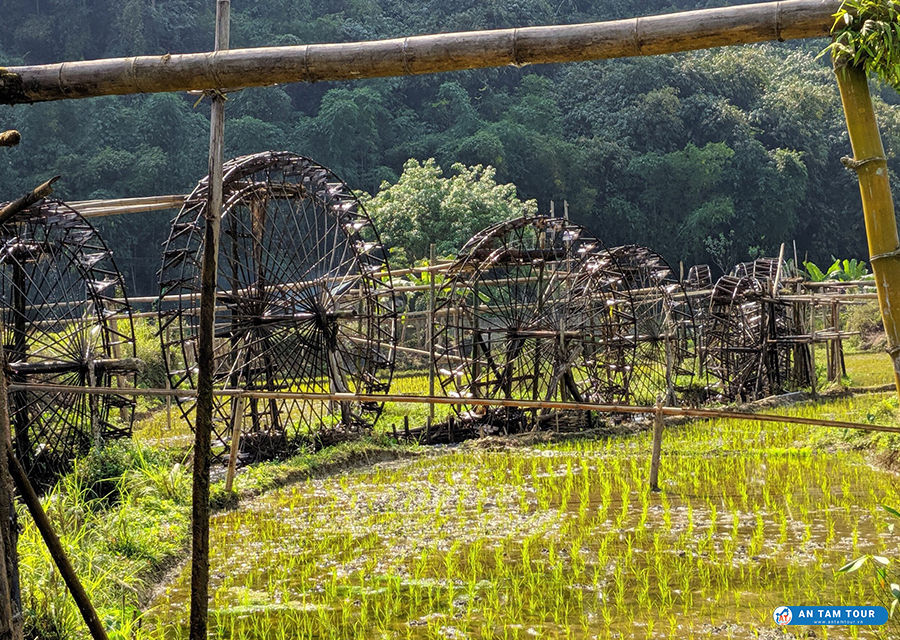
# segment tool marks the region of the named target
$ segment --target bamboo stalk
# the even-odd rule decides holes
[[[237,88],[293,82],[312,82],[423,74],[479,68],[567,62],[663,54],[723,46],[827,36],[841,0],[788,0],[595,23],[428,35],[364,42],[241,49],[227,51],[68,62],[57,64],[0,68],[0,104],[15,104],[106,95]]]
[[[223,187],[225,96],[217,92],[212,96],[209,153],[209,199],[205,222],[201,277],[200,310],[197,345],[198,352],[197,400],[195,410],[195,436],[193,456],[191,588],[189,640],[206,640],[208,621],[209,541],[211,439],[214,404],[214,369],[215,313],[217,286],[219,241],[223,203]],[[230,0],[216,0],[215,49],[220,50],[228,49],[230,30]]]
[[[60,176],[55,176],[20,198],[0,208],[0,224],[4,224],[18,213],[48,196],[52,193],[52,186],[56,181],[60,179]]]
[[[865,71],[844,61],[835,59],[835,72],[840,92],[854,158],[842,158],[845,165],[856,171],[858,176],[870,256],[882,319],[894,368],[895,387],[900,396],[900,245],[885,153],[874,112]]]
[[[0,637],[15,640],[23,640],[23,631],[17,546],[18,532],[18,524],[14,507],[13,481],[7,456],[0,454]],[[6,447],[8,456],[13,457],[6,376],[0,373],[0,446]],[[0,344],[0,363],[5,361],[4,349]]]
[[[9,147],[18,145],[21,140],[21,136],[19,132],[15,130],[8,130],[6,131],[0,132],[0,147]]]
[[[241,395],[236,397],[233,402],[234,410],[232,417],[232,429],[230,447],[230,452],[226,476],[225,491],[230,492],[233,487],[233,481],[235,476],[243,423],[245,397]]]
[[[582,402],[537,401],[514,399],[464,398],[395,394],[359,394],[345,393],[331,394],[300,392],[273,392],[238,389],[222,389],[213,391],[215,396],[227,397],[242,396],[247,398],[297,400],[423,404],[458,406],[463,405],[475,406],[582,411],[617,414],[653,414],[659,410],[664,416],[706,419],[732,419],[787,423],[893,433],[900,433],[900,427],[771,414],[751,413],[734,410],[664,407]],[[9,392],[24,391],[71,394],[163,397],[167,396],[188,399],[197,398],[197,392],[192,389],[113,389],[99,387],[74,387],[62,385],[32,384],[17,384],[9,384]]]
[[[435,333],[435,319],[436,303],[435,274],[430,274],[429,280],[428,315],[427,340],[428,341],[429,361],[428,375],[429,395],[434,397],[436,372],[434,339]],[[431,243],[429,249],[429,265],[434,264],[435,258],[435,244]],[[434,405],[429,405],[429,424],[434,421],[435,416],[434,409]]]

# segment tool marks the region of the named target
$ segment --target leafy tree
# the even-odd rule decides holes
[[[402,248],[405,259],[412,261],[428,256],[429,244],[435,243],[437,252],[441,255],[455,254],[476,232],[495,222],[524,215],[533,215],[536,211],[536,202],[519,200],[513,184],[497,184],[493,167],[453,165],[453,175],[445,177],[441,168],[433,158],[421,163],[413,158],[406,162],[399,180],[393,185],[385,182],[375,197],[362,194],[365,205],[381,234],[382,239],[389,248]]]

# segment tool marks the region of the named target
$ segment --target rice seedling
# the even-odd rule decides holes
[[[847,449],[825,457],[806,445],[816,437],[804,426],[740,421],[700,421],[666,433],[663,494],[652,494],[645,485],[650,439],[644,436],[570,441],[495,451],[448,447],[443,454],[361,470],[281,489],[214,519],[212,531],[212,633],[235,640],[283,637],[357,638],[493,638],[720,637],[751,638],[769,626],[772,608],[783,602],[806,602],[811,593],[827,604],[862,603],[871,589],[866,580],[852,575],[837,585],[831,574],[852,552],[877,552],[886,520],[876,506],[898,495],[890,476],[865,465],[861,454]],[[185,638],[187,574],[179,576],[145,616],[138,638]],[[867,407],[842,399],[826,405],[791,407],[796,414],[853,417]]]

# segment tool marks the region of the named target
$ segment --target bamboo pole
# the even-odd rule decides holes
[[[429,278],[428,321],[427,334],[428,340],[429,362],[428,377],[429,393],[430,397],[435,395],[435,379],[436,373],[435,350],[434,337],[435,339],[435,314],[436,306],[435,273],[430,273]],[[435,258],[435,244],[431,243],[429,249],[429,265],[434,264]],[[429,423],[433,422],[435,416],[434,409],[434,405],[429,405]]]
[[[242,389],[222,389],[214,391],[215,396],[228,397],[243,396],[247,398],[293,400],[426,404],[457,406],[461,405],[573,411],[590,411],[615,414],[653,414],[659,411],[665,416],[705,419],[731,419],[798,424],[876,432],[900,433],[900,426],[875,425],[804,417],[754,413],[731,410],[672,407],[663,407],[583,402],[534,401],[517,399],[467,398],[395,394],[356,394],[348,393],[326,394],[321,393],[250,391]],[[60,385],[14,383],[8,386],[9,392],[24,391],[93,395],[108,395],[112,391],[108,388],[75,387]],[[197,398],[197,391],[190,389],[115,389],[115,395],[129,396]],[[880,390],[876,387],[863,389],[867,392]]]
[[[241,395],[235,398],[234,404],[234,412],[232,416],[232,428],[229,459],[226,476],[225,488],[226,492],[232,491],[234,477],[236,472],[236,468],[242,431],[245,397]]]
[[[827,36],[841,0],[787,0],[594,23],[427,35],[364,42],[292,46],[70,62],[55,64],[0,68],[0,104],[15,104],[106,95],[241,88],[293,82],[313,82],[410,75],[492,67],[569,62],[663,54],[723,46]]]
[[[191,591],[189,635],[190,640],[207,640],[209,560],[209,515],[211,440],[214,399],[213,394],[215,313],[218,267],[218,254],[223,198],[223,185],[225,98],[219,91],[212,94],[209,155],[209,198],[205,222],[201,277],[200,314],[198,325],[198,359],[197,400],[195,410],[195,441],[193,455]],[[223,50],[229,47],[230,0],[216,0],[215,50]]]
[[[651,461],[649,483],[651,491],[660,491],[658,482],[664,424],[662,409],[662,403],[658,401],[654,417],[654,423],[652,437],[652,446]]]
[[[49,196],[52,192],[52,186],[56,181],[60,179],[60,176],[55,176],[28,193],[16,200],[0,208],[0,224],[4,224],[18,213],[41,200]]]
[[[857,173],[860,189],[871,263],[882,317],[894,370],[895,387],[900,396],[900,246],[885,152],[874,113],[865,70],[835,58],[835,72],[840,92],[854,158],[842,158],[842,162]]]
[[[6,376],[0,373],[0,446],[7,448],[7,455],[0,454],[0,638],[9,638],[13,640],[22,640],[23,636],[22,614],[17,549],[18,525],[14,506],[13,481],[7,456],[13,457]],[[0,344],[0,363],[5,361],[4,349]]]
[[[9,147],[18,145],[20,143],[21,137],[19,132],[15,130],[8,130],[6,131],[0,132],[0,147]]]

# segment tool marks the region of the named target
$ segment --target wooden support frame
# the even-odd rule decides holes
[[[828,36],[841,0],[787,0],[594,23],[425,35],[377,41],[261,48],[70,62],[56,64],[0,68],[0,104],[17,104],[105,95],[242,88],[292,82],[312,82],[423,74],[480,68],[570,62],[664,54],[724,46]]]

